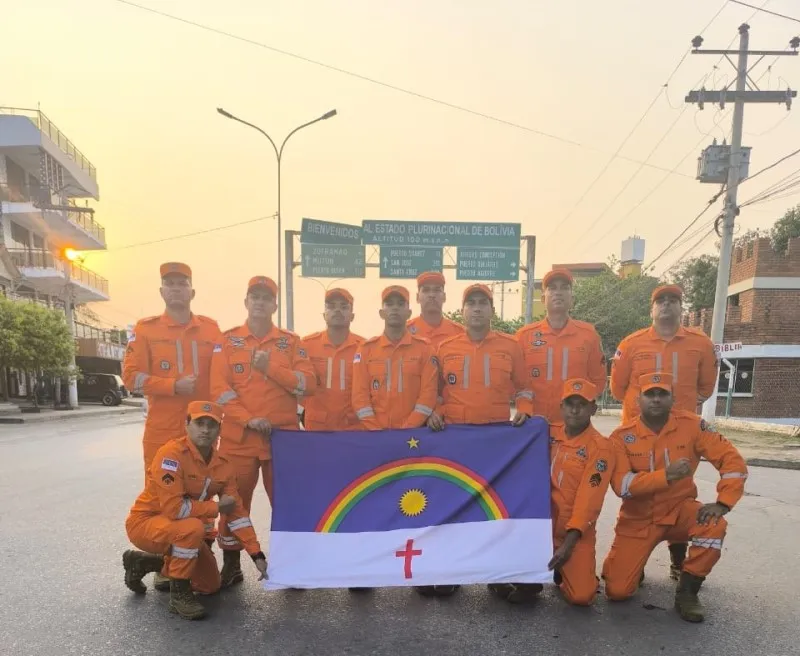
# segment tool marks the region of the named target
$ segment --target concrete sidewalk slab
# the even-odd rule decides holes
[[[5,414],[0,417],[0,425],[7,424],[13,425],[30,424],[100,417],[106,416],[135,415],[142,415],[141,405],[134,405],[120,404],[122,405],[109,407],[100,405],[96,406],[85,405],[75,410],[55,410],[51,408],[44,408],[38,413],[29,413]]]

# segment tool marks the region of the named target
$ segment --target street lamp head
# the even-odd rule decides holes
[[[222,108],[218,107],[217,110],[218,113],[227,118],[233,118],[233,115],[228,112]]]
[[[324,120],[328,119],[337,115],[337,110],[333,109],[324,114],[320,119]]]

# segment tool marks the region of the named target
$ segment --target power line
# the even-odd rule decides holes
[[[567,144],[593,151],[603,153],[607,151],[566,138],[527,126],[489,114],[430,96],[326,63],[217,28],[146,6],[135,3],[129,0],[114,0],[112,1],[179,22],[232,39],[252,45],[370,83],[462,112]],[[619,159],[641,164],[638,160],[621,155],[615,155]],[[647,163],[648,167],[660,170],[667,170],[662,167]],[[684,174],[675,173],[682,177],[692,177]]]
[[[755,9],[760,12],[783,18],[795,22],[800,23],[800,19],[772,11],[757,7],[753,5],[743,2],[739,0],[729,0],[736,4]]]

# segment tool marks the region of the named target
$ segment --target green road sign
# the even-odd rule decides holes
[[[338,223],[322,221],[308,218],[303,218],[301,228],[301,244],[323,244],[327,245],[340,244],[361,244],[362,236],[362,230],[360,226],[356,226]]]
[[[365,278],[365,247],[361,245],[349,244],[323,244],[301,243],[301,251],[302,273],[303,277],[334,278]]]
[[[516,248],[495,248],[491,247],[469,248],[462,247],[457,249],[457,264],[456,279],[461,280],[494,281],[515,281],[519,280],[520,249],[518,244]]]
[[[396,247],[381,246],[380,251],[380,278],[407,278],[414,279],[420,274],[427,271],[442,271],[443,259],[443,248],[419,247],[406,246]]]
[[[478,246],[485,245],[493,247],[519,248],[521,236],[521,224],[484,222],[476,223],[399,221],[375,220],[364,220],[362,233],[363,243],[390,246]]]

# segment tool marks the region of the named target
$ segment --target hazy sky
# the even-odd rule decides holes
[[[705,75],[707,88],[720,88],[733,77],[730,65],[708,55],[689,55],[620,154],[643,162],[674,122],[649,162],[676,172],[634,210],[668,173],[646,166],[628,183],[640,164],[618,158],[578,206],[574,206],[659,91],[696,34],[727,4],[704,35],[706,48],[725,48],[754,11],[722,0],[673,0],[669,1],[409,0],[402,2],[295,0],[139,0],[142,4],[349,71],[572,141],[579,146],[470,114],[282,54],[173,21],[112,0],[29,0],[3,12],[4,63],[0,72],[0,105],[41,108],[97,167],[101,196],[95,217],[107,229],[108,253],[89,253],[84,265],[109,278],[112,301],[94,307],[105,321],[122,325],[160,311],[158,264],[179,259],[194,267],[197,312],[217,318],[224,329],[243,321],[245,282],[254,274],[277,276],[276,223],[271,219],[205,235],[128,249],[127,245],[267,216],[276,211],[276,162],[270,144],[257,132],[218,116],[218,105],[264,128],[278,142],[296,126],[336,107],[339,115],[292,136],[283,157],[283,229],[298,229],[303,216],[348,223],[372,219],[522,222],[524,234],[538,235],[537,279],[555,262],[602,261],[619,252],[621,240],[635,233],[646,239],[646,262],[660,252],[702,208],[718,188],[694,180],[699,140],[723,139],[730,131],[730,109],[685,107],[684,96]],[[798,114],[778,105],[749,105],[745,111],[745,144],[753,147],[751,174],[794,149]],[[393,281],[379,279],[377,269],[368,269],[367,279],[347,282],[356,298],[356,331],[367,336],[379,332],[379,289]],[[303,334],[320,329],[323,287],[330,280],[304,281],[295,270],[295,330]],[[761,13],[751,20],[751,48],[784,49],[800,24]],[[800,61],[795,57],[766,59],[753,73],[763,88],[800,87]],[[770,225],[797,197],[742,209],[740,229]],[[796,169],[794,159],[740,188],[740,202]],[[464,284],[450,271],[448,310],[457,307]],[[770,0],[767,9],[800,16],[795,0]],[[655,268],[660,273],[696,242],[695,238],[665,256]],[[519,314],[519,292],[507,296],[506,316]],[[712,252],[715,240],[711,236],[695,252]]]

